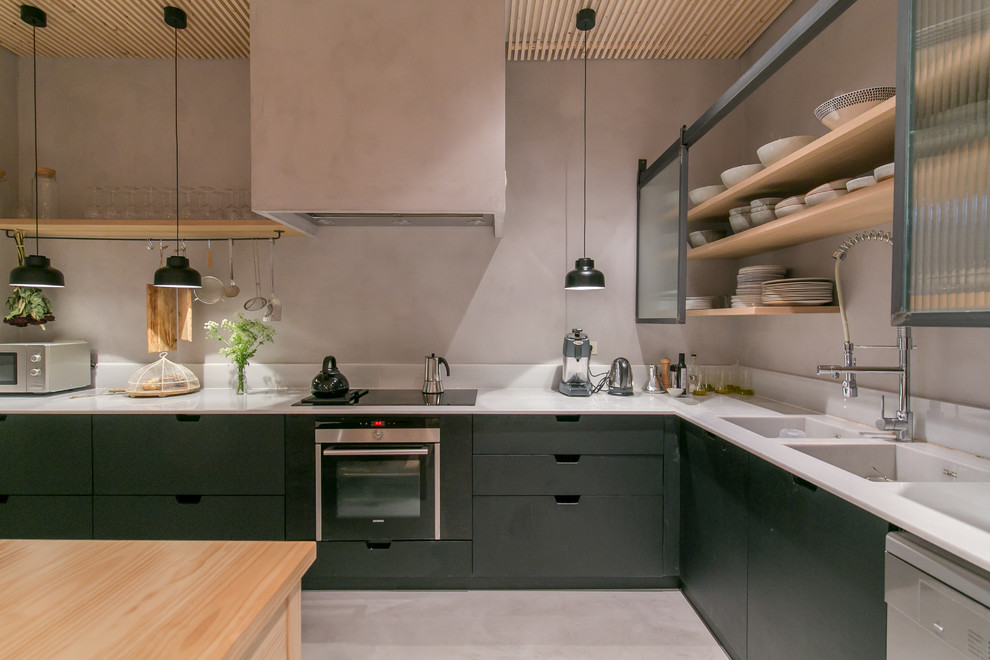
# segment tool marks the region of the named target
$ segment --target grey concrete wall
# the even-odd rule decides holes
[[[18,174],[18,59],[11,51],[0,47],[0,170],[6,171],[6,183],[2,184],[7,199],[0,201],[0,218],[7,214],[13,214],[16,205]]]

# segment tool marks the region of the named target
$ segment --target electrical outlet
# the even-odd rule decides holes
[[[591,355],[597,355],[598,353],[598,342],[595,340],[589,340],[590,345],[591,349]]]

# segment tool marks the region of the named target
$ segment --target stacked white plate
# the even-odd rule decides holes
[[[731,297],[732,307],[750,307],[762,304],[762,283],[769,280],[773,280],[783,277],[787,270],[786,266],[776,265],[757,265],[740,268],[737,275],[737,286],[736,295]]]
[[[806,193],[804,197],[805,204],[810,207],[835,199],[849,193],[845,185],[852,179],[847,178],[835,180],[819,186]]]
[[[805,209],[806,207],[803,196],[798,195],[787,198],[777,203],[774,208],[777,218],[782,218],[794,213]]]
[[[783,199],[776,197],[768,197],[759,199],[752,200],[750,206],[751,211],[750,218],[752,225],[757,226],[774,220],[776,217],[773,207]]]
[[[686,299],[686,310],[694,310],[713,309],[716,304],[717,296],[688,296]]]
[[[824,278],[789,278],[783,279],[769,280],[762,282],[762,292],[763,304],[768,305],[807,306],[830,304],[833,300],[833,280]]]

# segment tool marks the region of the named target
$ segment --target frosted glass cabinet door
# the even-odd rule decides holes
[[[895,325],[966,326],[990,326],[990,84],[990,0],[900,0],[898,96],[908,101],[898,104],[898,152],[895,219],[895,244],[901,246],[894,263],[893,320]]]
[[[642,176],[638,188],[637,289],[637,323],[685,323],[686,252],[686,199],[688,152],[686,147],[676,145],[656,162],[661,166],[650,175]]]

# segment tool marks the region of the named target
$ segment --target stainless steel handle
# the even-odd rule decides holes
[[[428,455],[430,450],[428,447],[415,447],[407,449],[379,449],[375,448],[367,449],[342,449],[326,448],[322,451],[323,456],[397,456],[420,455]]]

